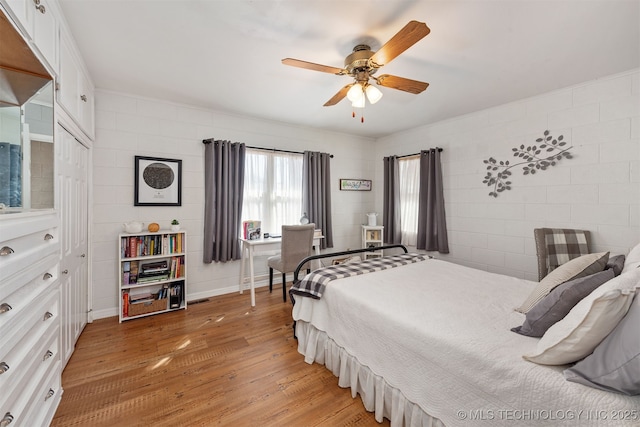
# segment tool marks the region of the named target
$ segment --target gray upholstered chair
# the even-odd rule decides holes
[[[283,301],[286,301],[286,274],[293,272],[300,261],[306,257],[312,255],[312,249],[315,225],[313,223],[304,225],[283,225],[281,236],[281,254],[268,258],[269,276],[269,290],[272,291],[273,287],[273,269],[277,270],[282,273],[283,291]]]
[[[587,230],[565,229],[545,228],[534,229],[538,267],[538,280],[542,280],[545,276],[559,266],[572,259],[590,253],[591,243],[590,238],[590,232]]]

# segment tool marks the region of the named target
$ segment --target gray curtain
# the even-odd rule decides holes
[[[435,149],[425,150],[421,151],[420,164],[420,187],[417,236],[417,249],[421,249],[429,251],[437,251],[441,253],[449,253],[445,214],[440,153],[440,149]]]
[[[317,228],[321,229],[324,236],[320,244],[321,249],[329,248],[333,248],[331,210],[331,189],[330,166],[330,154],[326,153],[314,152],[305,151],[303,155],[303,212],[305,212],[311,223],[315,223]]]
[[[242,210],[245,156],[245,144],[209,139],[203,141],[205,145],[205,203],[203,263],[224,262],[241,258],[240,246],[238,238],[239,234]]]
[[[391,156],[383,158],[384,166],[384,189],[383,212],[383,225],[385,230],[384,237],[384,243],[392,244],[401,243],[402,238],[401,227],[401,220],[399,190],[399,166],[397,156]]]

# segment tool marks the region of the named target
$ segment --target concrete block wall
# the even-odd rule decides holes
[[[609,251],[623,254],[640,241],[640,70],[626,72],[567,88],[385,137],[377,141],[378,158],[393,154],[404,155],[435,146],[444,148],[442,155],[450,255],[433,254],[438,257],[485,270],[537,281],[536,255],[532,229],[540,227],[585,228],[593,233],[594,251]],[[572,148],[573,159],[562,159],[558,165],[532,175],[523,176],[521,167],[512,167],[512,190],[501,192],[496,199],[487,195],[492,190],[482,182],[487,170],[483,160],[493,157],[498,160],[518,161],[513,155],[512,148],[533,145],[546,129],[555,137],[562,135]],[[382,213],[382,191],[376,191],[376,208]],[[382,160],[376,163],[376,177],[382,183]]]
[[[187,299],[191,300],[238,291],[240,265],[237,261],[207,264],[202,263],[204,214],[204,150],[203,139],[211,138],[242,142],[252,146],[299,151],[309,150],[328,152],[335,155],[331,162],[334,250],[342,250],[360,245],[360,225],[366,221],[365,214],[373,209],[374,199],[372,192],[341,192],[338,188],[339,178],[353,178],[374,179],[374,152],[369,148],[376,142],[370,139],[243,117],[150,99],[99,90],[96,94],[96,138],[93,150],[93,194],[92,273],[93,311],[95,318],[117,315],[118,299],[117,235],[122,232],[122,223],[127,221],[158,222],[162,228],[168,228],[171,220],[177,217],[188,234],[187,247]],[[133,206],[134,192],[134,155],[182,159],[183,165],[182,207],[137,207]],[[256,275],[267,274],[266,260],[256,259]]]

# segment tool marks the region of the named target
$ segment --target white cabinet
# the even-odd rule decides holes
[[[72,41],[66,33],[62,31],[60,39],[60,76],[58,80],[57,93],[57,101],[90,139],[94,138],[94,87],[84,69],[82,60],[79,57]]]
[[[59,236],[58,219],[54,212],[11,217],[5,216],[0,217],[0,269],[3,273],[3,279],[0,283],[0,371],[0,416],[4,424],[10,421],[16,425],[49,425],[62,395],[61,382],[60,345]]]
[[[119,260],[118,264],[119,288],[119,316],[120,322],[131,319],[186,308],[186,231],[161,231],[153,233],[120,234],[118,241]]]
[[[58,35],[59,27],[54,8],[53,3],[48,0],[5,0],[7,4],[27,35],[32,41],[35,47],[41,54],[51,67],[54,72],[58,72]]]
[[[384,226],[374,226],[362,225],[362,248],[369,248],[383,246],[383,238]],[[363,253],[365,259],[374,258],[383,256],[383,250],[374,250],[376,251],[367,252]]]

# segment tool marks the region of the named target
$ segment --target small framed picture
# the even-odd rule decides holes
[[[135,185],[134,206],[181,206],[181,188],[182,160],[139,156],[135,156]]]
[[[371,191],[372,185],[372,181],[364,179],[340,179],[340,190],[351,191]]]

